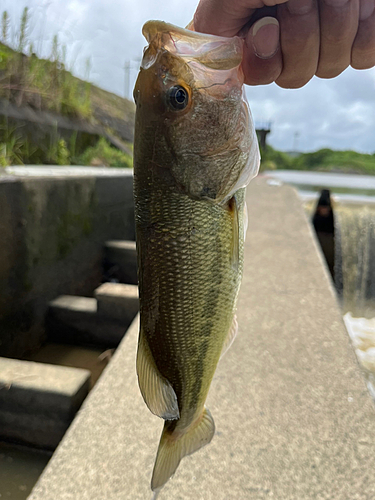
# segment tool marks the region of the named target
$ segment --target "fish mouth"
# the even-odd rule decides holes
[[[241,63],[243,51],[243,40],[238,37],[233,37],[229,38],[195,32],[161,21],[152,20],[145,23],[142,32],[149,44],[154,49],[150,52],[155,54],[161,50],[165,50],[178,57],[182,58],[187,63],[196,62],[212,70],[229,70],[238,67]],[[150,67],[150,63],[145,56],[142,62],[142,67]]]

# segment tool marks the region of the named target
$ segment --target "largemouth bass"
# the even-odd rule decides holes
[[[245,224],[245,187],[256,174],[259,166],[258,144],[248,106],[243,97],[243,75],[240,67],[243,41],[239,38],[226,38],[200,34],[158,21],[150,21],[142,28],[149,45],[145,50],[134,92],[136,115],[134,154],[134,186],[140,305],[140,329],[137,359],[137,372],[140,389],[149,410],[165,420],[154,468],[151,485],[153,491],[160,489],[174,473],[183,457],[196,451],[211,441],[215,431],[214,420],[204,405],[219,358],[234,338],[237,328],[235,309],[242,273]]]

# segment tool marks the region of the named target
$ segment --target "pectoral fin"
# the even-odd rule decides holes
[[[179,411],[177,397],[173,388],[167,379],[161,375],[156,365],[146,340],[141,331],[139,339],[137,357],[137,371],[139,387],[145,402],[152,413],[166,420],[174,420],[179,418]]]
[[[232,230],[231,253],[231,264],[233,269],[238,270],[239,266],[239,222],[238,203],[235,195],[229,200],[228,205],[229,209],[232,216]]]
[[[234,315],[232,323],[230,329],[223,345],[223,346],[220,358],[221,359],[229,349],[231,346],[238,332],[238,324],[236,315]]]
[[[244,242],[246,239],[246,235],[248,227],[248,212],[246,200],[244,204],[243,215],[243,222],[244,238]]]

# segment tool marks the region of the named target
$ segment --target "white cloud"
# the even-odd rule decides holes
[[[13,0],[2,0],[1,9],[8,10],[14,25],[18,27],[23,7],[29,5],[32,26],[30,37],[45,57],[50,54],[53,35],[58,34],[60,42],[66,44],[69,61],[74,62],[74,71],[84,78],[87,58],[91,58],[92,63],[91,80],[106,89],[124,96],[124,62],[140,58],[145,41],[141,33],[142,25],[149,19],[161,19],[184,27],[192,18],[198,0],[188,0],[184,4],[179,0],[166,0],[159,2],[152,0],[63,0],[29,0],[25,3]],[[273,85],[247,88],[248,99],[256,121],[272,121],[272,132],[269,137],[271,144],[279,149],[288,150],[293,148],[295,132],[299,134],[298,145],[301,150],[311,151],[321,147],[330,147],[340,149],[354,149],[372,153],[375,149],[374,131],[375,127],[375,70],[357,71],[349,69],[334,80],[320,80],[315,78],[301,90],[285,90]],[[130,83],[132,87],[137,73],[135,69],[131,73]]]
[[[336,79],[330,80],[321,80],[315,77],[304,88],[296,90],[279,89],[275,84],[262,87],[248,87],[247,93],[255,121],[269,120],[273,122],[272,131],[269,137],[270,144],[281,150],[289,150],[293,148],[294,134],[299,133],[299,149],[306,151],[315,150],[322,147],[330,147],[340,149],[354,149],[366,152],[375,152],[374,134],[375,100],[375,92],[374,69],[361,72],[348,69]]]

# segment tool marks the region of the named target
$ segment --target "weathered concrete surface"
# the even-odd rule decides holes
[[[137,285],[130,285],[119,283],[104,283],[95,290],[94,294],[97,301],[97,310],[99,315],[108,318],[118,320],[129,326],[139,310],[138,287]]]
[[[116,268],[115,275],[121,283],[138,284],[137,273],[137,263],[136,246],[135,241],[107,241],[105,247],[105,254],[107,262],[109,265]]]
[[[88,295],[100,284],[104,242],[110,239],[134,239],[134,214],[132,188],[132,171],[119,172],[115,169],[99,169],[97,177],[93,168],[87,176],[81,171],[80,177],[70,177],[73,167],[68,168],[68,177],[64,177],[64,167],[59,167],[60,177],[56,177],[56,169],[45,167],[44,173],[37,170],[38,177],[34,176],[32,168],[18,170],[13,168],[14,175],[0,175],[0,355],[20,357],[25,351],[39,346],[44,334],[43,322],[48,302],[61,294]]]
[[[112,347],[117,347],[124,335],[134,316],[126,322],[117,318],[109,318],[98,314],[97,309],[97,302],[95,298],[91,298],[67,295],[63,295],[50,302],[46,319],[46,329],[49,340],[57,342],[77,344],[80,345],[99,345],[107,348]]]
[[[375,466],[375,413],[339,311],[329,278],[296,192],[288,187],[268,186],[264,179],[255,179],[248,190],[249,226],[246,243],[245,273],[238,306],[239,335],[231,348],[219,364],[207,402],[216,423],[217,433],[209,446],[182,461],[176,474],[161,493],[158,500],[226,500],[231,499],[324,500],[372,500],[375,496],[373,473]],[[88,398],[29,500],[87,500],[150,499],[151,495],[148,489],[162,422],[148,411],[138,391],[135,370],[137,325],[135,321],[100,381]]]
[[[56,366],[40,363],[10,359],[0,358],[0,439],[6,439],[51,449],[57,446],[89,391],[90,372],[86,370]]]

